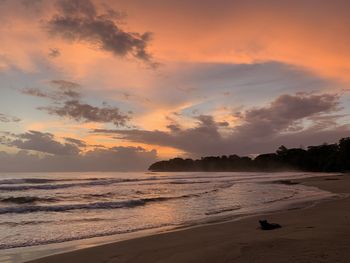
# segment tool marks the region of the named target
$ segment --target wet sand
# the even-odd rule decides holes
[[[169,262],[238,262],[262,263],[307,262],[350,262],[350,197],[326,201],[305,209],[296,209],[270,214],[251,217],[238,221],[228,222],[203,226],[108,244],[52,256],[32,261],[36,263],[89,263],[140,262],[144,263]],[[315,186],[328,191],[341,194],[350,192],[350,175],[309,178],[295,181],[306,185]],[[261,217],[280,224],[283,228],[267,231],[258,229],[258,221]]]

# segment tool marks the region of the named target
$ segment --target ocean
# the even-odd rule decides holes
[[[80,240],[98,237],[122,235],[124,239],[138,232],[146,230],[151,233],[209,222],[229,220],[248,215],[272,211],[317,201],[332,196],[332,194],[314,187],[310,187],[299,184],[276,183],[276,181],[308,177],[318,175],[313,173],[286,172],[282,173],[245,173],[241,172],[211,173],[196,172],[186,173],[121,173],[117,172],[105,173],[40,173],[0,174],[0,253],[8,253],[9,249],[60,243],[75,240]]]

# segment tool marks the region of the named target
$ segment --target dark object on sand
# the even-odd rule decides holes
[[[270,223],[266,220],[259,220],[260,225],[262,230],[271,230],[279,228],[281,228],[281,225],[274,223]]]

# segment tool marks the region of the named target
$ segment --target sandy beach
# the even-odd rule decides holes
[[[349,262],[350,252],[348,248],[350,244],[350,197],[333,200],[328,200],[304,209],[296,209],[265,215],[256,216],[237,221],[203,226],[114,243],[52,256],[32,261],[33,263],[78,262],[110,263],[119,262],[263,262]],[[333,177],[319,177],[304,179],[297,181],[306,185],[315,186],[334,193],[345,194],[350,192],[350,176],[345,175]],[[280,223],[283,228],[269,231],[263,231],[258,228],[258,221],[262,218],[266,218],[270,221]]]

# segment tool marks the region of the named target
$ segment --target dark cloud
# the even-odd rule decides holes
[[[41,7],[42,1],[43,0],[21,0],[21,2],[26,8],[35,9],[39,9]]]
[[[22,93],[29,95],[48,99],[52,100],[53,104],[45,107],[39,107],[38,109],[45,111],[52,115],[56,115],[61,117],[65,117],[76,121],[87,122],[112,123],[118,126],[125,126],[130,119],[130,116],[121,112],[118,107],[113,107],[105,104],[101,107],[93,106],[89,104],[81,102],[80,99],[82,96],[79,90],[80,86],[76,83],[63,80],[54,80],[50,82],[53,87],[53,89],[44,90],[36,88],[31,88],[23,89]]]
[[[11,122],[18,122],[22,120],[16,117],[7,115],[0,113],[0,122],[6,123]]]
[[[201,115],[197,117],[195,117],[195,119],[199,120],[199,124],[200,126],[211,127],[225,127],[229,126],[229,123],[225,121],[223,122],[216,122],[212,116],[208,115]]]
[[[55,48],[50,48],[48,55],[49,57],[54,58],[59,57],[61,55],[61,51],[59,49]]]
[[[75,145],[79,147],[85,147],[87,146],[85,142],[81,140],[72,138],[66,138],[68,137],[64,138],[65,140],[66,141]]]
[[[66,97],[67,98],[78,98],[81,96],[79,92],[77,90],[80,86],[79,84],[72,82],[64,80],[52,80],[50,83],[55,86],[58,89],[62,96],[61,99]]]
[[[309,118],[334,111],[339,110],[339,96],[335,94],[309,95],[304,94],[299,94],[295,95],[282,95],[272,102],[269,106],[261,108],[257,108],[246,111],[243,115],[244,124],[238,127],[236,132],[248,137],[254,136],[269,136],[269,135],[296,129],[300,126],[300,121],[305,118]]]
[[[129,91],[115,92],[114,90],[114,94],[119,95],[119,97],[123,100],[129,101],[133,101],[138,103],[147,104],[151,103],[151,100],[146,97],[143,97],[142,95],[130,93]]]
[[[215,122],[212,116],[202,116],[196,117],[197,124],[194,128],[184,129],[177,125],[171,124],[168,131],[122,130],[95,130],[95,132],[109,134],[119,139],[124,139],[128,141],[172,147],[179,149],[196,156],[216,154],[230,154],[234,153],[243,154],[251,154],[269,151],[273,151],[282,144],[289,146],[294,146],[315,144],[319,144],[325,142],[333,142],[339,139],[350,135],[350,127],[346,125],[341,126],[336,123],[337,117],[328,114],[339,110],[339,95],[331,94],[312,95],[302,94],[295,95],[283,95],[274,100],[271,104],[265,107],[249,109],[244,112],[240,113],[241,119],[241,124],[231,129],[228,128],[226,122]],[[332,127],[328,126],[320,127],[320,120],[331,120],[335,123]],[[303,121],[311,122],[308,127],[304,125]],[[221,133],[219,129],[225,129],[226,133]]]
[[[89,0],[59,0],[57,3],[58,13],[51,18],[46,24],[46,28],[49,33],[54,36],[58,36],[70,41],[83,41],[89,43],[94,46],[97,46],[103,50],[111,52],[116,55],[121,57],[125,57],[130,55],[149,64],[153,64],[151,57],[147,50],[148,43],[151,38],[151,33],[147,32],[142,34],[133,32],[125,32],[120,26],[116,17],[120,17],[120,13],[109,8],[105,13],[99,14],[94,3]]]
[[[12,136],[7,138],[7,146],[10,146],[25,150],[31,150],[40,152],[45,153],[57,155],[77,155],[80,151],[79,147],[74,143],[70,142],[66,142],[62,143],[56,140],[52,133],[44,133],[36,131],[29,131],[22,134],[12,134]]]
[[[146,150],[140,147],[113,147],[109,148],[97,145],[89,145],[85,142],[81,140],[73,138],[61,138],[60,140],[50,133],[45,133],[37,131],[30,131],[20,134],[16,134],[8,132],[0,132],[0,144],[15,148],[20,150],[17,154],[13,154],[4,152],[0,152],[0,172],[38,172],[43,171],[47,172],[70,171],[135,171],[146,170],[150,163],[157,161],[157,154],[156,150]],[[87,151],[88,147],[93,150]]]
[[[92,18],[96,16],[96,10],[94,4],[89,0],[58,0],[56,4],[62,13],[62,15],[64,15],[70,17],[80,16]]]
[[[88,104],[82,103],[77,100],[70,100],[65,102],[60,106],[54,106],[42,107],[39,109],[47,111],[50,115],[56,115],[62,117],[67,117],[74,120],[78,121],[89,122],[112,123],[118,126],[125,126],[130,117],[121,113],[119,109],[120,108],[108,106],[98,107],[92,106]]]
[[[171,124],[166,126],[171,132],[177,132],[181,131],[181,127],[179,125],[175,124]]]
[[[5,132],[0,132],[1,136],[0,134],[0,146],[1,144],[4,145],[8,145],[13,141],[7,136],[12,134]]]
[[[212,145],[221,145],[222,137],[219,131],[220,124],[214,121],[213,116],[202,115],[196,118],[197,122],[197,126],[189,129],[183,129],[178,125],[171,124],[173,125],[168,126],[170,132],[160,131],[148,131],[133,129],[135,130],[95,130],[95,132],[100,133],[113,134],[113,136],[117,135],[117,138],[135,142],[139,142],[171,147],[183,150],[190,153],[208,153],[218,147]]]
[[[56,99],[56,97],[51,94],[36,88],[25,88],[27,89],[23,89],[20,91],[24,94],[33,96],[38,97],[45,98]]]
[[[57,172],[88,171],[142,171],[147,169],[149,165],[157,160],[157,153],[155,150],[147,151],[140,147],[115,147],[108,149],[94,149],[83,154],[73,155],[55,155],[39,157],[38,155],[32,154],[27,151],[21,151],[16,154],[11,154],[4,152],[0,152],[0,172]]]
[[[337,121],[339,120],[337,119],[343,118],[349,116],[349,114],[336,114],[334,115],[318,116],[314,116],[309,118],[314,124],[314,126],[315,128],[324,129],[324,127],[326,127],[330,128],[335,127],[338,125]]]
[[[51,87],[50,89],[42,90],[44,89],[34,88],[30,88],[22,89],[21,92],[25,94],[38,97],[51,99],[52,100],[56,102],[72,99],[77,99],[81,97],[80,90],[79,91],[80,85],[78,84],[73,82],[62,80],[52,80],[51,82],[50,80]]]

